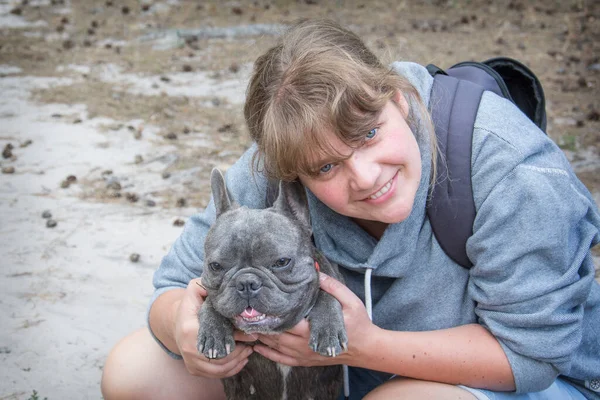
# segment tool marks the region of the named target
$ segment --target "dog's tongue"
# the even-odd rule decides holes
[[[258,317],[256,316],[264,315],[251,307],[247,307],[241,315],[242,317],[249,318]]]

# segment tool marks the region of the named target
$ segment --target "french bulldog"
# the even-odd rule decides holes
[[[210,359],[223,358],[235,349],[234,328],[249,333],[274,334],[283,332],[293,327],[304,318],[308,319],[310,327],[310,348],[321,355],[335,357],[347,348],[347,337],[340,303],[333,297],[319,288],[318,270],[341,280],[338,268],[317,251],[312,242],[309,214],[304,188],[298,183],[281,183],[273,206],[260,210],[240,206],[230,200],[223,176],[219,170],[214,169],[211,174],[211,186],[216,212],[216,220],[205,238],[205,257],[201,281],[208,294],[199,312],[198,352]],[[245,368],[233,377],[223,379],[226,396],[231,400],[253,399],[268,400],[284,399],[288,400],[335,399],[339,396],[342,378],[342,366],[290,367],[276,363],[254,352]]]

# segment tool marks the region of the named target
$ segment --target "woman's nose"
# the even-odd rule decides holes
[[[378,173],[378,168],[376,163],[370,160],[358,151],[357,151],[347,160],[350,174],[349,181],[350,188],[355,191],[363,191],[372,189],[377,179]]]

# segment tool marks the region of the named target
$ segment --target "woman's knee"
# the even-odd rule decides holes
[[[369,393],[363,400],[385,400],[393,398],[412,399],[451,399],[476,400],[476,398],[469,392],[459,387],[448,384],[404,378],[395,378],[381,385]]]
[[[101,385],[102,394],[106,400],[133,399],[169,399],[173,398],[184,399],[213,399],[224,398],[222,386],[219,380],[198,377],[190,375],[182,361],[173,359],[162,350],[151,336],[147,329],[143,328],[123,338],[110,352],[104,366]]]

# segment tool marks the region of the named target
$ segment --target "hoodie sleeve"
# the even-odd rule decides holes
[[[589,248],[599,242],[600,217],[592,197],[571,170],[560,149],[524,117],[505,118],[510,122],[495,127],[493,123],[486,123],[486,118],[494,114],[493,110],[479,117],[479,132],[474,140],[473,167],[473,187],[477,188],[474,194],[477,210],[473,236],[467,241],[467,252],[474,265],[470,270],[469,293],[475,302],[478,321],[495,336],[503,348],[511,366],[518,392],[535,392],[546,388],[561,374],[567,374],[571,367],[571,357],[582,339],[584,306],[594,280],[594,267]]]
[[[155,300],[166,291],[178,288],[185,288],[191,279],[199,277],[202,271],[204,256],[204,242],[208,231],[215,219],[215,208],[212,196],[205,210],[194,215],[188,219],[181,234],[176,240],[153,275],[153,283],[155,290],[151,298],[147,313],[148,319],[150,309]],[[239,204],[254,208],[265,208],[265,202],[266,180],[263,175],[252,168],[252,158],[256,150],[256,146],[251,146],[234,165],[227,170],[225,177],[228,191],[232,199]],[[152,335],[163,349],[176,359],[180,357],[166,349],[154,335],[150,329]]]

